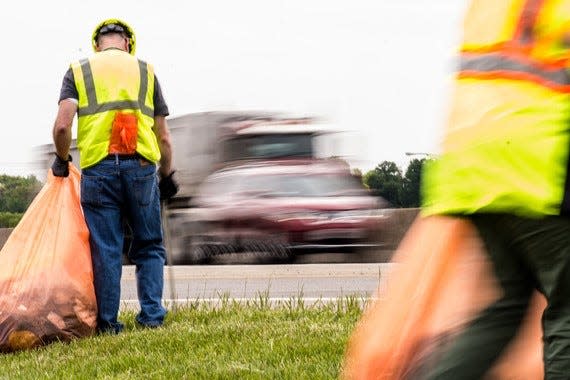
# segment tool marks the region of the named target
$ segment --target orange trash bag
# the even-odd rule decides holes
[[[474,226],[465,219],[441,216],[431,216],[426,218],[418,217],[410,228],[397,250],[393,260],[394,266],[387,275],[383,275],[378,291],[364,311],[350,338],[345,355],[342,378],[348,380],[369,380],[373,379],[394,380],[420,378],[428,359],[441,352],[477,314],[501,295],[501,289],[494,277],[491,264],[487,261],[483,245]],[[486,376],[487,379],[538,380],[543,378],[541,317],[546,304],[543,296],[536,292],[519,333]]]
[[[95,332],[97,311],[89,243],[89,235],[80,204],[79,188],[80,174],[77,168],[70,164],[69,177],[63,178],[54,177],[50,169],[46,183],[27,210],[0,252],[0,352],[9,352],[36,347],[56,341],[68,341],[74,338],[89,336]]]

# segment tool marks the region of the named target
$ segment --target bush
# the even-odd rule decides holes
[[[4,212],[0,212],[0,228],[12,228],[16,226],[21,219],[23,215],[23,213]]]
[[[4,212],[21,213],[25,212],[28,207],[31,203],[42,187],[42,183],[33,176],[24,177],[16,176],[0,175],[0,212]]]

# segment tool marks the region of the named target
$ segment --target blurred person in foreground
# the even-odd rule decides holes
[[[91,57],[72,63],[64,77],[59,102],[59,108],[53,131],[56,155],[52,168],[54,176],[66,177],[69,172],[71,129],[74,116],[78,115],[77,144],[80,156],[81,178],[81,203],[90,234],[90,242],[98,311],[97,327],[99,332],[119,333],[124,327],[117,319],[120,301],[120,284],[122,268],[122,251],[124,235],[122,222],[125,218],[133,231],[133,244],[129,257],[136,266],[137,291],[141,310],[136,319],[139,325],[146,327],[158,327],[162,325],[166,311],[162,304],[163,280],[163,267],[165,263],[165,252],[160,221],[160,198],[167,199],[175,195],[178,186],[173,179],[172,157],[170,135],[165,118],[169,113],[152,66],[134,57],[136,44],[134,32],[125,22],[111,18],[99,24],[94,30],[92,42],[95,53]],[[159,161],[160,181],[157,185],[156,165]]]
[[[481,312],[443,355],[433,371],[425,375],[430,379],[481,379],[515,335],[525,315],[532,293],[536,289],[545,296],[548,303],[542,318],[545,379],[570,379],[570,207],[569,157],[570,143],[570,0],[473,0],[467,12],[450,117],[443,143],[441,156],[426,166],[422,184],[423,215],[453,215],[465,217],[475,225],[483,241],[502,293],[501,298]]]

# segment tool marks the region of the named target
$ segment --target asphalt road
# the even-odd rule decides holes
[[[380,277],[388,272],[393,265],[384,263],[343,263],[339,264],[303,264],[281,265],[230,265],[184,266],[165,267],[164,299],[167,304],[174,298],[178,304],[198,301],[217,302],[221,299],[228,298],[241,300],[267,298],[271,301],[282,301],[301,298],[309,302],[333,299],[349,295],[364,298],[373,294],[378,289]],[[137,306],[137,302],[134,266],[124,266],[122,280],[122,307]]]

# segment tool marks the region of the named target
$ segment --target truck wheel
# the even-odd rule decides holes
[[[190,265],[198,265],[207,264],[211,262],[212,257],[213,253],[208,245],[198,236],[188,237],[189,242],[185,245],[187,248],[186,263]]]
[[[285,244],[281,243],[275,243],[273,252],[277,262],[285,264],[294,262],[295,255],[291,249]]]

